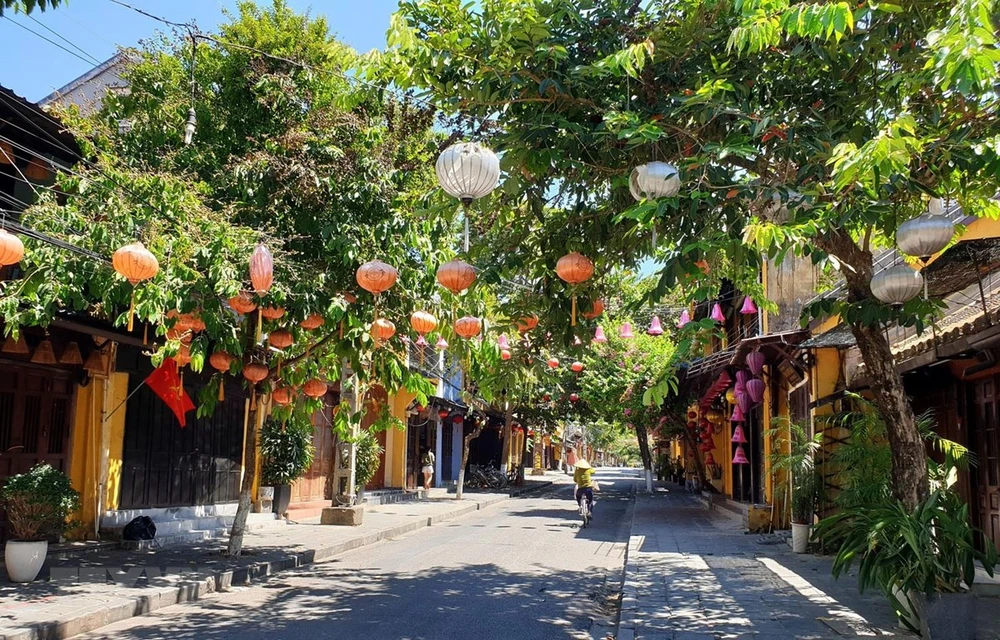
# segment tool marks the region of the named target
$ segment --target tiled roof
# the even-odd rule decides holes
[[[855,346],[856,342],[850,327],[844,324],[838,324],[837,326],[823,333],[816,335],[800,344],[799,349],[826,348],[847,348]]]

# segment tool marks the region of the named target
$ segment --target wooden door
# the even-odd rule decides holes
[[[997,379],[992,377],[975,384],[973,404],[975,420],[970,430],[978,462],[975,472],[977,524],[983,531],[987,540],[991,540],[1000,549],[1000,432],[998,427],[997,392]]]
[[[318,501],[332,499],[332,460],[334,452],[334,439],[332,426],[333,412],[339,401],[337,394],[330,393],[326,395],[324,409],[313,414],[313,425],[314,429],[313,438],[314,454],[313,463],[303,476],[293,483],[291,490],[291,502],[297,502]]]
[[[406,488],[412,489],[423,485],[422,465],[421,460],[425,451],[436,452],[436,423],[423,415],[411,417],[407,429],[407,453]]]

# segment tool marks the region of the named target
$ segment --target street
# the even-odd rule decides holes
[[[233,637],[252,639],[298,638],[449,639],[496,639],[590,638],[591,617],[602,614],[620,577],[630,524],[626,517],[633,483],[640,477],[634,470],[597,470],[602,489],[591,527],[581,529],[569,485],[505,503],[498,507],[348,553],[324,563],[278,575],[259,584],[212,595],[195,603],[174,606],[103,628],[80,638],[200,638]],[[605,577],[610,575],[615,586],[605,587]]]

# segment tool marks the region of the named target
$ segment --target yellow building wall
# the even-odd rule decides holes
[[[104,433],[106,438],[105,447],[107,463],[107,477],[105,491],[104,510],[114,510],[118,508],[121,483],[122,479],[122,467],[125,421],[125,410],[124,403],[128,393],[128,375],[124,373],[114,373],[111,377],[107,403],[108,411],[113,411],[118,408],[115,413],[107,418]]]
[[[390,488],[405,488],[406,457],[407,453],[407,429],[389,429],[386,434],[385,471],[385,487]],[[405,425],[407,421],[406,408],[417,397],[404,389],[389,397],[391,416],[402,420]]]

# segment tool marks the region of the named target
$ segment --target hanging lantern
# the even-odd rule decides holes
[[[13,146],[9,143],[0,140],[0,164],[13,165],[15,164],[15,158]]]
[[[720,304],[715,302],[710,317],[714,321],[720,323],[725,323],[725,317]]]
[[[602,299],[595,299],[592,303],[591,308],[583,313],[584,317],[590,320],[595,319],[603,314],[605,307],[604,303]]]
[[[53,345],[47,336],[38,344],[30,361],[33,363],[42,364],[57,364],[57,359],[54,352]]]
[[[512,355],[510,350],[506,349],[502,350],[501,351],[501,356],[502,360],[506,361],[511,359]]]
[[[314,378],[304,383],[303,388],[303,392],[308,396],[315,399],[322,397],[327,393],[328,386],[327,383],[322,380]]]
[[[765,390],[765,385],[764,381],[758,378],[753,378],[746,383],[747,394],[753,403],[760,403],[763,398]]]
[[[703,442],[699,448],[701,452],[706,453],[716,449],[716,446],[713,439],[709,438],[703,438]]]
[[[385,263],[378,260],[374,260],[365,263],[360,266],[356,273],[356,280],[361,287],[374,295],[379,295],[393,286],[397,280],[398,274],[395,268]]]
[[[750,462],[747,458],[743,449],[742,445],[738,445],[732,461],[733,464],[747,464]]]
[[[268,341],[270,345],[278,349],[285,349],[291,346],[294,342],[294,338],[291,332],[286,329],[277,329],[270,332],[268,336]]]
[[[233,358],[227,351],[217,351],[210,356],[209,361],[210,365],[219,372],[224,373],[229,371],[230,369]]]
[[[443,336],[439,336],[439,338],[435,346],[439,350],[445,350],[450,346]]]
[[[26,355],[30,353],[30,349],[25,339],[23,332],[21,332],[16,340],[11,336],[7,337],[2,348],[2,352],[21,355]]]
[[[677,168],[667,163],[654,161],[635,167],[631,172],[629,182],[630,192],[636,200],[651,199],[676,196],[680,188],[680,176]]]
[[[704,461],[705,466],[710,467],[717,465],[711,452],[706,454]]]
[[[569,396],[569,400],[571,403],[575,403],[579,401],[579,395],[575,393],[571,393]]]
[[[703,275],[708,275],[711,269],[709,264],[706,260],[702,259],[694,263],[699,269]]]
[[[62,354],[59,360],[59,364],[72,365],[82,365],[84,362],[78,343],[74,341],[70,341],[66,345]]]
[[[282,318],[285,314],[285,308],[278,306],[280,307],[267,307],[261,308],[260,312],[262,316],[266,319],[271,320],[276,320]]]
[[[530,315],[521,318],[517,323],[518,332],[525,333],[530,331],[538,326],[539,322],[538,316]]]
[[[145,248],[141,242],[135,242],[119,248],[112,256],[112,265],[116,272],[127,279],[133,286],[130,301],[127,324],[127,330],[132,332],[135,300],[134,287],[141,281],[147,280],[155,276],[159,270],[159,265],[155,256]]]
[[[424,311],[415,311],[410,318],[411,327],[416,331],[421,338],[428,333],[432,332],[438,327],[438,320],[431,314]]]
[[[249,268],[251,282],[255,291],[258,295],[262,295],[269,291],[273,282],[273,259],[272,255],[268,249],[263,243],[259,243],[255,248],[251,256]]]
[[[25,177],[34,182],[44,182],[50,179],[52,175],[51,164],[46,160],[36,156],[31,159],[26,166],[23,171]]]
[[[631,324],[632,323],[626,322],[621,326],[619,333],[619,337],[623,339],[630,339],[634,337]]]
[[[547,364],[550,369],[554,369],[558,368],[560,363],[558,359],[554,358],[550,358],[547,362]]]
[[[465,419],[463,415],[456,415],[452,417],[452,420],[454,424],[461,424],[465,421],[463,420]]]
[[[448,410],[444,409],[440,409],[438,413],[439,416],[442,420],[447,418],[448,417],[450,412]]]
[[[22,241],[16,236],[0,228],[0,267],[17,264],[24,257],[24,247]]]
[[[724,416],[719,410],[715,409],[709,409],[705,414],[705,419],[710,423],[714,424],[718,423],[722,421]]]
[[[581,362],[577,361],[578,362],[573,362],[570,366],[571,371],[575,373],[581,373],[585,369],[585,365]]]
[[[320,315],[316,313],[312,313],[304,320],[299,323],[301,328],[308,330],[313,330],[325,324],[325,319]]]
[[[591,341],[598,344],[603,344],[609,342],[601,326],[597,326],[594,337]]]
[[[497,347],[502,351],[506,350],[508,351],[510,350],[510,346],[507,339],[505,334],[501,334],[497,340]]]
[[[905,264],[899,264],[878,272],[871,280],[870,287],[874,296],[883,303],[895,305],[901,305],[919,294],[923,288],[924,282],[923,276],[917,271]]]
[[[379,318],[374,320],[371,326],[370,332],[377,345],[393,337],[396,332],[396,327],[392,322],[384,318]]]
[[[257,306],[253,301],[251,295],[247,292],[241,292],[238,296],[234,296],[228,299],[228,303],[231,308],[238,313],[245,315],[255,310]]]
[[[691,321],[689,313],[687,309],[684,309],[681,314],[677,324],[677,328],[682,328]]]
[[[735,388],[731,387],[725,392],[725,399],[729,405],[735,405],[736,403]]]
[[[737,405],[745,416],[748,414],[753,405],[753,403],[748,393],[749,392],[737,392]]]
[[[470,265],[460,260],[455,259],[440,266],[437,271],[437,279],[439,283],[454,294],[457,295],[466,290],[475,282],[476,276],[474,268]]]
[[[200,313],[196,311],[185,315],[187,325],[193,333],[197,333],[206,330],[206,326],[204,322],[201,318]]]
[[[742,410],[738,404],[736,404],[733,409],[730,419],[731,422],[741,422],[745,421],[745,417]]]
[[[658,316],[653,316],[650,326],[647,331],[647,334],[653,336],[661,336],[664,332],[660,320]]]
[[[470,339],[480,334],[482,327],[482,322],[478,317],[470,316],[466,316],[455,321],[455,331],[461,338]]]
[[[258,362],[250,362],[243,366],[243,376],[254,385],[265,379],[269,373],[269,370],[267,366]]]
[[[544,393],[542,396],[542,401],[545,402],[549,402],[551,399],[551,395],[548,393]]]
[[[190,344],[183,342],[179,346],[178,353],[173,357],[179,368],[182,368],[191,363]]]
[[[896,245],[903,253],[920,258],[925,260],[943,250],[954,236],[955,226],[945,215],[945,205],[941,199],[934,198],[930,201],[928,213],[909,220],[900,225],[896,233]]]
[[[747,443],[748,441],[744,433],[743,429],[741,425],[737,425],[735,428],[733,438],[732,436],[731,442],[739,444]]]
[[[464,215],[465,228],[463,245],[466,253],[469,249],[469,230],[468,207],[473,201],[491,193],[499,183],[500,171],[499,159],[491,150],[477,143],[459,143],[446,148],[437,160],[435,168],[439,184],[448,194],[460,200],[465,208]]]
[[[756,351],[746,355],[746,363],[751,373],[756,376],[760,376],[762,374],[763,368],[766,363],[766,356],[762,353],[764,352]]]
[[[758,310],[754,302],[750,296],[745,296],[742,306],[739,312],[744,315],[753,315],[758,313]]]
[[[577,252],[573,252],[564,256],[557,261],[556,268],[557,275],[565,282],[572,286],[586,281],[591,278],[594,272],[594,264],[589,258]],[[571,327],[576,325],[576,307],[577,299],[574,293],[572,300]]]
[[[283,406],[290,405],[294,398],[294,391],[291,387],[283,386],[273,390],[272,395],[272,400],[277,404]]]
[[[101,350],[96,349],[90,353],[84,364],[84,369],[92,374],[99,375],[106,375],[108,372],[108,368],[109,360]]]
[[[741,387],[745,387],[746,382],[750,379],[751,376],[749,370],[741,369],[736,372],[736,383]]]

